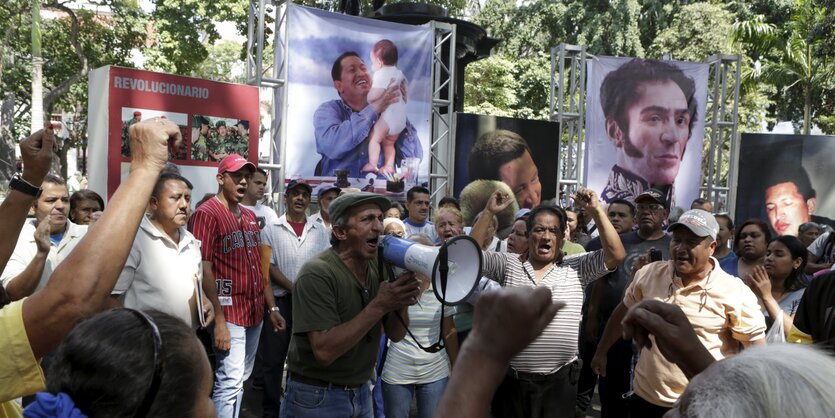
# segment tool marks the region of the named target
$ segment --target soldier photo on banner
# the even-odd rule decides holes
[[[208,149],[210,122],[206,117],[199,115],[193,115],[192,120],[192,148],[191,157],[193,160],[204,161],[209,161]]]
[[[142,115],[141,111],[134,111],[130,120],[124,121],[123,126],[121,138],[121,155],[124,157],[130,157],[131,155],[129,142],[128,137],[129,130],[132,125],[141,121],[142,119]]]
[[[193,195],[199,196],[217,191],[216,175],[218,163],[209,153],[219,157],[236,152],[254,163],[258,160],[259,107],[259,90],[256,86],[241,85],[114,66],[106,66],[92,70],[89,77],[88,92],[90,111],[87,154],[90,177],[89,188],[108,199],[129,174],[132,157],[128,138],[131,127],[138,122],[164,118],[176,124],[180,130],[183,140],[178,143],[168,141],[169,162],[194,184]],[[219,139],[218,133],[225,134],[225,139]],[[218,125],[226,126],[218,132]],[[248,136],[251,128],[253,136]]]
[[[130,146],[128,138],[131,126],[146,119],[160,118],[167,119],[177,124],[181,131],[185,140],[177,146],[173,140],[169,141],[168,147],[169,153],[169,160],[176,161],[181,161],[189,159],[189,148],[192,142],[191,138],[186,135],[188,132],[188,115],[183,113],[162,111],[158,110],[145,108],[123,107],[121,110],[121,118],[122,122],[120,152],[121,156],[128,159],[131,158]]]
[[[191,159],[198,161],[206,161],[217,162],[230,154],[238,154],[248,159],[249,125],[250,121],[201,115],[192,115],[192,139]]]

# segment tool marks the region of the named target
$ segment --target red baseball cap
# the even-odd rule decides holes
[[[256,171],[256,168],[254,164],[248,161],[241,156],[237,154],[231,154],[222,159],[218,167],[218,174],[222,174],[226,172],[235,172],[240,170],[245,167],[246,167],[252,172]]]

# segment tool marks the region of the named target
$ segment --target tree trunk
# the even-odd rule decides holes
[[[11,177],[16,171],[15,139],[12,134],[12,128],[14,120],[14,101],[15,97],[13,93],[6,93],[0,106],[0,184],[6,184]]]
[[[60,166],[60,171],[61,175],[64,179],[68,179],[68,152],[71,148],[72,141],[68,137],[62,141],[61,146],[58,151],[59,162]]]
[[[43,128],[45,122],[43,108],[43,96],[42,73],[42,58],[33,58],[32,76],[31,121],[31,134]]]
[[[803,135],[810,135],[811,125],[811,105],[812,107],[811,90],[812,88],[810,84],[807,84],[804,88],[804,112]]]
[[[40,12],[40,2],[35,0],[32,4],[32,84],[31,129],[31,134],[42,128],[44,124],[43,105],[43,87],[42,72],[43,60],[41,54]]]

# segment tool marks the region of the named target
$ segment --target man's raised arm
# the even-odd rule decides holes
[[[178,141],[182,140],[179,128],[173,123],[163,118],[154,118],[131,125],[130,134],[132,158],[130,173],[114,194],[95,228],[91,229],[53,273],[46,287],[23,302],[23,320],[32,349],[36,357],[40,357],[55,347],[74,326],[80,320],[93,315],[106,306],[112,290],[126,261],[153,187],[168,158],[168,139],[173,137]]]
[[[598,228],[601,243],[604,254],[604,262],[607,269],[613,269],[619,265],[625,259],[626,253],[622,243],[618,234],[611,223],[595,192],[590,189],[584,188],[580,188],[575,195],[575,204],[588,215],[593,219]]]
[[[16,245],[16,240],[8,237],[18,237],[35,197],[12,188],[0,206],[0,236],[7,238],[0,240],[0,272],[3,271]],[[48,127],[37,132],[19,143],[23,162],[23,171],[20,180],[35,188],[40,186],[51,165],[54,145],[54,132]]]

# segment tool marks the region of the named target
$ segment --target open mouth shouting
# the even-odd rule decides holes
[[[235,190],[236,192],[236,196],[239,198],[237,199],[242,199],[246,193],[247,187],[246,185],[238,185]]]
[[[547,241],[542,241],[544,242],[539,243],[536,248],[536,253],[540,255],[545,256],[550,255],[552,252],[552,247],[553,249],[552,243],[551,243]]]
[[[366,249],[372,252],[376,251],[379,242],[380,236],[376,235],[372,238],[370,238],[366,240]]]

